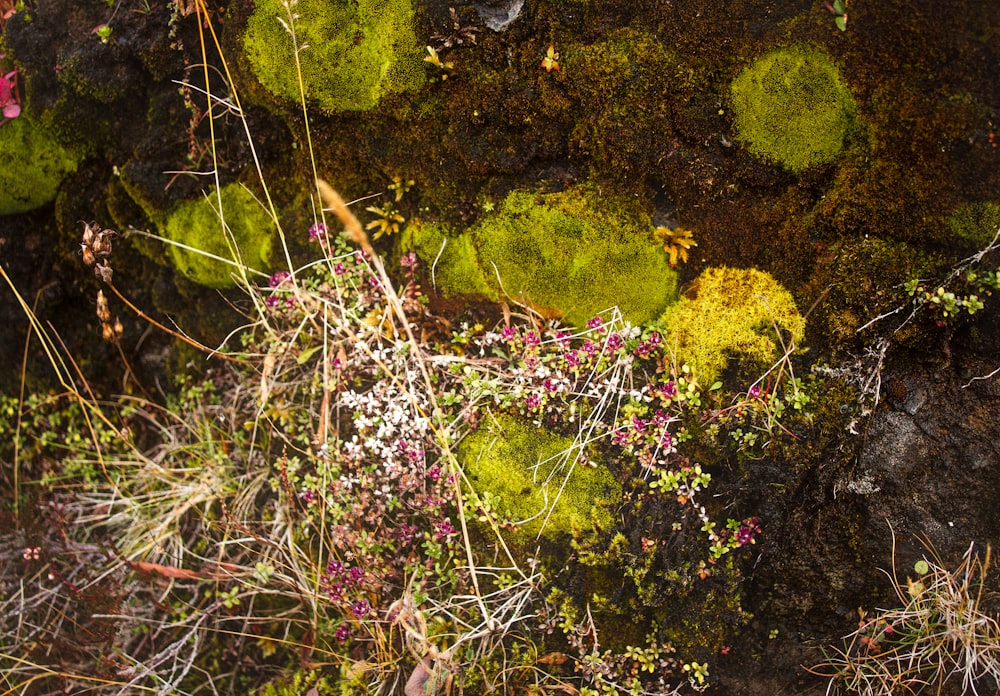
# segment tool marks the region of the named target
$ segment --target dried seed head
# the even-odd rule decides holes
[[[110,343],[115,343],[116,340],[113,327],[110,323],[104,322],[106,323],[102,323],[102,339]]]
[[[114,342],[117,344],[120,340],[123,334],[123,326],[118,317],[116,317],[113,323],[113,331],[115,338]]]
[[[81,245],[81,251],[84,263],[88,266],[92,266],[96,262],[96,258],[91,249],[86,242]]]
[[[97,296],[96,312],[98,317],[102,323],[108,322],[110,319],[110,313],[107,302],[102,290],[99,290]]]
[[[101,281],[111,286],[112,282],[113,270],[107,262],[99,263],[94,266],[95,274]]]
[[[84,246],[89,246],[93,243],[94,237],[95,232],[97,228],[88,223],[84,223],[84,230],[82,240]]]

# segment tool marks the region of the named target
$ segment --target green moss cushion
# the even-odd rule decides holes
[[[533,536],[542,531],[548,534],[592,531],[595,527],[606,528],[613,522],[609,508],[620,500],[620,485],[605,468],[588,466],[575,460],[577,450],[573,449],[573,441],[538,428],[530,423],[506,415],[484,421],[482,428],[463,439],[458,454],[467,474],[480,495],[486,493],[495,509],[518,524],[520,533]]]
[[[76,170],[77,158],[59,144],[41,128],[22,115],[7,122],[0,130],[0,215],[15,214],[35,209],[55,199],[58,187],[67,174]]]
[[[306,97],[330,112],[367,110],[375,106],[382,96],[420,87],[424,83],[426,70],[422,58],[423,47],[418,43],[413,28],[414,11],[410,0],[301,0],[292,7],[296,18],[291,19],[281,0],[257,0],[256,9],[249,20],[243,41],[247,57],[258,80],[273,94],[295,101],[301,99],[293,45],[299,46],[299,60]]]
[[[518,298],[522,296],[537,307],[562,317],[569,324],[581,326],[595,314],[617,305],[627,320],[638,325],[656,318],[676,296],[677,275],[670,267],[664,250],[653,240],[651,223],[647,217],[638,213],[629,202],[602,197],[593,187],[581,186],[563,192],[543,195],[517,191],[510,193],[497,212],[482,219],[472,233],[479,262],[488,282],[499,294]]]
[[[269,267],[275,226],[271,217],[257,200],[241,184],[233,183],[223,187],[221,193],[222,217],[218,210],[219,198],[213,190],[203,198],[181,203],[169,213],[160,225],[160,231],[163,236],[176,243],[169,246],[171,256],[178,270],[192,281],[211,287],[223,288],[235,285],[236,266],[214,259],[209,254],[228,260],[234,259],[238,253],[240,262],[252,269],[265,272]]]
[[[731,98],[737,137],[752,153],[764,160],[779,164],[793,172],[799,172],[813,166],[830,162],[840,154],[853,123],[855,104],[836,67],[827,53],[815,47],[796,45],[779,49],[760,57],[738,75],[731,85]]]

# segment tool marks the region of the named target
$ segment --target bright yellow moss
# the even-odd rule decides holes
[[[710,383],[718,377],[733,357],[752,365],[767,366],[780,356],[781,342],[778,338],[779,331],[785,343],[802,341],[805,321],[798,311],[791,295],[769,274],[758,269],[708,268],[694,282],[686,295],[663,314],[667,346],[676,351],[676,357],[689,365],[697,378],[704,384]]]

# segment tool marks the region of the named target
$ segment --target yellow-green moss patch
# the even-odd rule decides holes
[[[297,102],[301,98],[291,30],[294,30],[306,97],[330,112],[367,110],[375,106],[383,96],[421,87],[426,78],[425,65],[422,60],[422,47],[417,41],[413,28],[414,10],[410,0],[301,0],[291,8],[296,18],[291,18],[280,0],[258,0],[243,38],[244,47],[251,66],[260,83],[275,95]]]
[[[43,129],[22,115],[7,122],[0,130],[0,215],[15,214],[35,209],[55,199],[58,188],[65,176],[77,168],[77,157],[64,148]]]
[[[523,297],[537,307],[551,309],[568,323],[579,326],[601,311],[617,305],[626,319],[636,324],[647,322],[659,315],[676,296],[677,275],[669,266],[665,252],[653,241],[651,221],[632,202],[601,195],[592,186],[579,186],[560,193],[541,194],[519,191],[510,193],[498,211],[482,219],[472,233],[480,266],[485,273],[487,282],[500,294],[518,298]]]
[[[855,103],[836,66],[826,52],[812,46],[794,45],[773,51],[757,59],[737,76],[731,86],[731,97],[737,138],[754,154],[764,160],[777,163],[794,172],[799,172],[813,166],[830,162],[839,155],[854,122]]]
[[[440,224],[415,222],[407,226],[400,245],[404,251],[413,251],[426,265],[434,288],[447,298],[482,295],[495,300],[497,296],[487,283],[478,262],[470,235],[449,236]]]
[[[512,417],[503,416],[485,422],[482,428],[466,437],[459,449],[459,458],[478,493],[488,493],[491,502],[502,516],[510,518],[519,524],[519,531],[524,535],[571,533],[575,530],[586,532],[609,527],[613,519],[608,508],[621,498],[620,485],[605,468],[588,466],[575,460],[577,451],[571,439],[559,436]]]
[[[205,255],[209,254],[226,259],[233,259],[251,269],[265,272],[269,267],[275,226],[271,217],[249,191],[239,184],[233,183],[223,187],[219,197],[212,191],[202,198],[181,203],[168,214],[159,227],[162,235],[175,243],[169,245],[169,253],[177,269],[190,280],[206,286],[220,288],[234,286],[235,266]],[[221,197],[221,215],[217,206]]]
[[[677,303],[667,309],[663,316],[667,345],[676,351],[677,357],[687,363],[701,382],[707,384],[715,380],[726,367],[731,357],[737,357],[748,365],[767,366],[780,356],[781,343],[777,333],[782,331],[784,340],[798,342],[803,339],[805,321],[798,311],[791,295],[768,273],[755,269],[720,268],[708,268],[696,280],[687,294]]]

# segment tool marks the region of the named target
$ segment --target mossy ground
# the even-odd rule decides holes
[[[558,190],[598,174],[605,191],[638,198],[695,231],[699,246],[681,275],[687,283],[712,266],[753,266],[768,271],[791,291],[803,312],[815,304],[808,326],[810,353],[836,361],[862,355],[868,335],[856,332],[872,315],[899,306],[898,285],[914,277],[929,277],[969,251],[984,234],[979,222],[965,235],[964,207],[994,200],[1000,187],[995,111],[1000,89],[993,66],[997,16],[986,4],[944,0],[853,5],[848,30],[840,33],[822,4],[782,0],[736,4],[719,0],[563,4],[535,2],[501,35],[482,30],[476,43],[442,52],[457,65],[449,77],[415,92],[385,97],[363,116],[316,114],[313,123],[321,171],[354,198],[380,191],[398,173],[417,180],[404,212],[459,235],[482,219],[484,199],[499,205],[513,188]],[[823,398],[824,439],[806,427],[794,431],[802,439],[759,461],[734,495],[753,490],[767,513],[761,558],[749,585],[758,617],[727,658],[718,658],[722,692],[775,693],[816,689],[797,668],[808,661],[798,638],[842,635],[856,623],[855,607],[872,601],[879,581],[874,566],[888,567],[888,543],[877,503],[836,488],[853,469],[852,398]],[[103,164],[69,176],[60,240],[78,239],[77,220],[108,220],[103,183],[114,180],[113,170],[141,172],[145,187],[170,205],[193,195],[183,176],[166,191],[162,172],[186,167],[184,133],[190,118],[171,79],[192,79],[183,66],[199,64],[197,16],[175,20],[185,49],[173,49],[166,3],[146,13],[119,12],[111,47],[99,43],[89,30],[106,19],[104,4],[54,0],[29,23],[18,15],[8,21],[7,40],[33,87],[31,100],[60,133],[101,136],[93,154]],[[729,105],[731,80],[760,56],[791,43],[821,46],[834,61],[855,99],[858,128],[833,160],[792,173],[760,161],[739,144]],[[53,325],[66,327],[70,346],[93,340],[93,327],[65,317],[92,315],[92,297],[81,294],[76,243],[26,247],[8,241],[2,252],[21,266],[29,296],[39,291]],[[970,471],[955,457],[952,469],[929,462],[943,441],[956,452],[983,440],[981,423],[963,422],[952,398],[936,402],[933,412],[955,415],[927,456],[928,485],[938,486]],[[288,115],[250,111],[264,159],[304,152],[301,122]],[[958,536],[993,530],[970,505],[950,517],[961,492],[924,504],[937,513],[939,539],[953,551],[967,542]],[[920,325],[906,339],[928,350],[902,359],[944,365],[933,326]],[[451,26],[446,7],[434,5],[415,18],[419,42]],[[57,226],[48,218],[27,214],[3,220],[8,238]],[[880,498],[896,500],[901,539],[920,526],[906,515],[907,483],[899,481]],[[226,170],[231,174],[250,161],[236,128],[218,137],[231,147]],[[193,295],[172,315],[185,327],[204,303]],[[939,378],[966,382],[969,363],[951,360]],[[546,73],[539,65],[550,42],[561,55],[559,72]],[[141,291],[150,275],[118,272],[115,282]],[[19,362],[23,335],[4,340],[6,363]],[[984,345],[996,344],[989,320],[976,323]],[[464,24],[479,24],[472,6],[457,7]],[[962,479],[968,490],[988,490],[980,481]],[[38,249],[46,249],[44,272],[23,272],[40,267]],[[230,5],[222,28],[229,21],[245,10]],[[73,57],[64,73],[53,70],[63,57]],[[119,81],[131,86],[120,99]],[[662,59],[672,71],[656,71]]]

